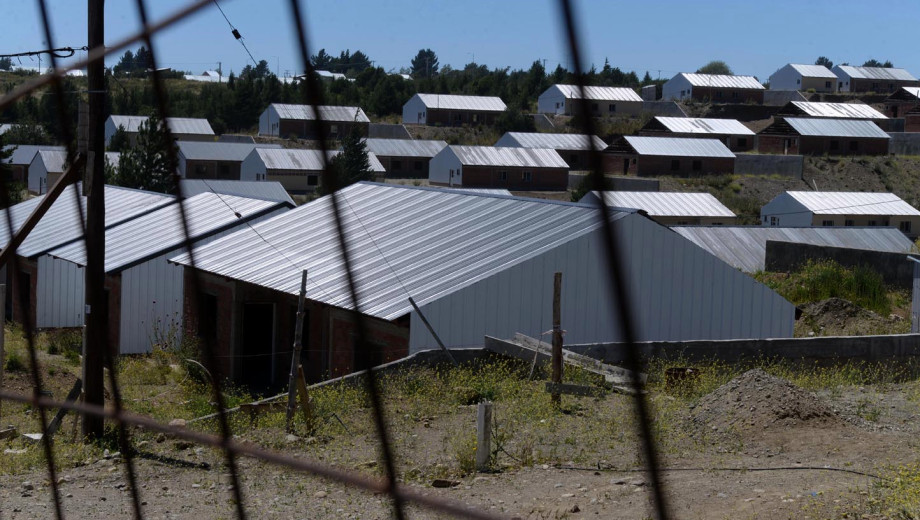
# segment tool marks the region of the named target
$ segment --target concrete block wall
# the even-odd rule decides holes
[[[743,154],[742,154],[736,154],[735,167],[735,173],[745,175],[779,175],[798,179],[802,179],[804,164],[804,157],[800,155]]]

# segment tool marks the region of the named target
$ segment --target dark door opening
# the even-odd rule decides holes
[[[272,365],[274,332],[274,305],[265,303],[245,303],[242,310],[242,338],[240,366],[241,367],[240,382],[255,392],[263,391],[269,388],[273,381]]]
[[[623,175],[627,175],[629,171],[629,166],[630,160],[626,157],[623,161]]]
[[[217,345],[217,332],[218,328],[217,323],[218,306],[217,297],[211,294],[201,293],[198,308],[198,326],[197,335],[201,341],[214,347]]]

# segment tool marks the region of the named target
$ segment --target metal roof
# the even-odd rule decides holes
[[[623,87],[595,86],[584,86],[585,99],[603,101],[624,101],[643,102],[642,98],[631,88]],[[582,99],[577,85],[557,84],[549,88],[551,89],[556,88],[568,99]]]
[[[836,79],[837,77],[832,71],[825,66],[821,65],[795,64],[788,64],[797,72],[804,77],[823,78]]]
[[[368,151],[372,152],[378,156],[426,157],[431,158],[448,145],[444,140],[424,140],[402,139],[368,138],[365,141]]]
[[[675,226],[671,229],[732,266],[745,272],[752,273],[763,270],[765,266],[766,246],[767,241],[780,241],[834,247],[901,253],[906,253],[912,251],[913,243],[901,232],[895,228],[870,227],[800,227],[796,228],[763,226]]]
[[[7,150],[15,148],[12,155],[6,162],[13,165],[21,165],[26,166],[30,164],[38,152],[42,150],[57,150],[62,151],[67,149],[62,146],[30,145],[13,145],[5,145],[2,149]]]
[[[624,138],[628,143],[639,155],[662,156],[709,157],[735,158],[735,156],[722,142],[716,139],[661,137],[625,136]]]
[[[321,159],[321,151],[313,149],[289,149],[267,148],[256,148],[252,153],[257,153],[267,170],[317,171],[323,171],[323,163]],[[368,151],[368,158],[372,172],[385,172],[385,168],[374,153]],[[342,152],[329,150],[326,155],[330,159]]]
[[[26,257],[33,257],[65,244],[82,238],[83,233],[77,214],[76,198],[73,193],[73,189],[82,189],[71,184],[62,193],[17,250],[17,254]],[[114,225],[173,202],[175,198],[168,195],[106,185],[105,190],[105,226]],[[18,230],[45,196],[40,196],[10,207],[10,213],[14,229]],[[10,238],[5,224],[0,229],[0,242],[4,247]],[[80,196],[80,203],[85,207],[85,198]]]
[[[416,95],[428,109],[469,110],[501,112],[506,110],[506,105],[499,97],[487,96],[454,95],[440,94],[422,94],[420,93]]]
[[[256,148],[273,148],[280,149],[282,145],[276,144],[263,144],[219,142],[178,141],[177,144],[180,152],[185,159],[190,160],[229,161],[241,162]]]
[[[215,135],[207,119],[195,118],[183,118],[171,117],[167,119],[167,125],[171,133],[180,134]],[[140,124],[147,120],[148,116],[138,116],[112,115],[108,117],[114,124],[115,128],[124,127],[125,131],[131,133],[138,132]]]
[[[811,117],[838,118],[863,119],[888,119],[885,115],[867,104],[861,103],[842,103],[820,102],[792,101],[791,104],[803,111],[807,115]]]
[[[788,117],[784,120],[799,134],[803,136],[836,137],[853,137],[890,139],[890,136],[872,121],[863,120],[813,118],[796,118]]]
[[[56,173],[63,172],[67,157],[67,152],[64,150],[39,150],[36,155],[40,158],[48,173]]]
[[[863,215],[899,215],[920,216],[920,212],[915,208],[896,195],[888,193],[809,191],[787,191],[785,193],[804,206],[808,211],[818,214]]]
[[[839,65],[834,68],[839,69],[852,79],[866,79],[888,81],[917,81],[917,78],[913,77],[909,72],[901,68],[862,67],[844,65]]]
[[[496,142],[495,147],[502,147],[542,148],[560,150],[592,150],[592,145],[599,150],[603,150],[607,145],[602,139],[596,136],[588,136],[584,134],[542,133],[507,132]]]
[[[105,272],[110,273],[122,270],[145,260],[181,247],[185,240],[178,204],[171,204],[108,229],[105,235]],[[281,203],[210,193],[202,193],[183,201],[190,235],[194,241],[235,225],[240,224],[271,210],[284,207]],[[48,252],[52,256],[81,265],[86,263],[84,241],[78,241]]]
[[[663,117],[659,116],[654,118],[672,132],[679,133],[711,134],[726,135],[754,135],[754,132],[738,121],[734,119],[697,118]]]
[[[604,191],[602,196],[607,207],[642,210],[651,216],[670,217],[735,217],[736,215],[711,194],[707,193],[649,192],[609,191]],[[601,196],[601,192],[594,191],[582,198],[581,203],[593,206],[597,206]]]
[[[917,98],[920,98],[920,87],[914,87],[904,86],[900,88],[905,91],[909,94]]]
[[[254,199],[286,203],[292,206],[297,206],[280,182],[270,181],[209,180],[197,179],[180,179],[180,190],[184,197],[191,197],[201,193],[209,192],[242,197]]]
[[[338,191],[362,313],[390,320],[406,315],[413,310],[407,299],[410,295],[422,306],[599,228],[597,209],[568,203],[471,194],[458,191],[360,182]],[[239,231],[195,249],[196,266],[205,271],[290,294],[298,294],[302,270],[308,270],[307,298],[338,307],[352,308],[346,276],[339,249],[337,234],[328,195],[280,215]],[[187,254],[170,260],[188,266]],[[617,211],[612,218],[621,218],[629,214]]]
[[[496,166],[546,168],[568,168],[567,164],[554,149],[500,147],[451,145],[440,153],[447,153],[448,150],[456,155],[462,164],[468,166]]]
[[[510,191],[505,189],[483,188],[474,188],[452,187],[447,188],[441,187],[432,187],[435,189],[464,192],[472,194],[483,195],[514,196]]]
[[[688,80],[692,86],[703,87],[731,88],[764,90],[765,88],[754,76],[732,75],[721,75],[688,73],[680,73],[679,76],[682,76]]]
[[[371,121],[360,107],[348,106],[336,106],[322,105],[317,108],[319,108],[319,113],[323,121],[338,122],[355,122],[368,123]],[[296,120],[312,120],[316,119],[312,106],[308,105],[287,104],[273,103],[271,105],[276,111],[281,119]]]

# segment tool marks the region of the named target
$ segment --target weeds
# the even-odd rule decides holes
[[[869,267],[863,266],[848,268],[830,260],[822,261],[809,260],[800,270],[786,275],[762,272],[755,273],[754,277],[794,304],[808,303],[834,297],[845,299],[864,308],[871,310],[885,317],[891,312],[892,304],[888,289],[880,275]]]

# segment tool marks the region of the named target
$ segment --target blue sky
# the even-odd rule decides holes
[[[753,74],[763,80],[787,62],[812,63],[820,55],[858,65],[870,58],[888,60],[920,77],[920,57],[911,41],[920,12],[920,3],[915,0],[890,0],[883,5],[863,0],[780,0],[766,1],[678,0],[637,1],[575,0],[587,61],[602,66],[606,57],[613,66],[666,78],[682,71],[692,71],[712,59],[724,59],[737,74]],[[388,71],[406,67],[420,48],[432,47],[444,64],[460,67],[471,61],[494,67],[528,68],[534,60],[545,59],[547,68],[569,63],[555,0],[421,0],[305,0],[312,53],[323,47],[333,55],[344,49],[362,50]],[[162,65],[198,73],[222,62],[224,71],[239,71],[249,60],[218,10],[212,6],[159,36],[155,43]],[[282,74],[300,69],[286,0],[220,0],[224,11],[243,36],[257,60],[264,59]],[[45,47],[36,3],[30,0],[0,0],[4,4],[0,24],[0,53],[14,53]],[[47,0],[52,12],[56,46],[83,46],[86,41],[86,0]],[[106,41],[114,42],[139,28],[133,0],[108,0],[106,7]],[[183,5],[186,0],[148,0],[152,19],[159,19]]]

